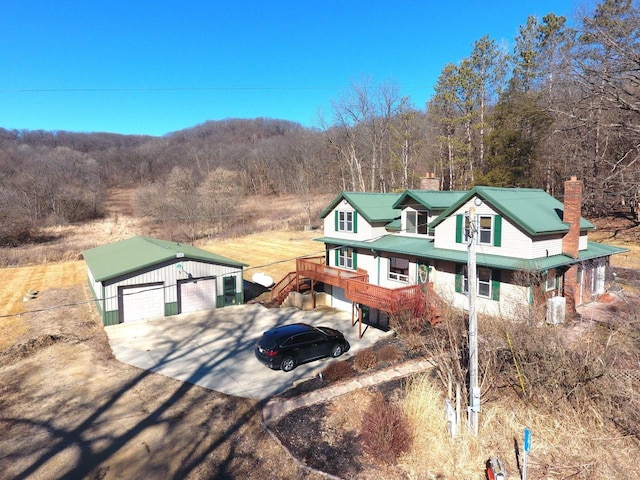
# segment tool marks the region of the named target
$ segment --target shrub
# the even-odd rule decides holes
[[[409,450],[412,440],[411,432],[408,421],[401,407],[395,403],[389,403],[382,393],[378,393],[372,400],[363,416],[362,435],[363,448],[365,452],[388,464],[394,464],[401,455]]]
[[[355,377],[355,372],[353,368],[350,364],[345,361],[338,361],[336,362],[332,362],[322,371],[322,375],[325,380],[330,383]]]
[[[362,372],[370,369],[374,367],[378,364],[378,357],[374,351],[370,348],[358,351],[354,356],[354,367],[356,371]]]
[[[397,346],[392,344],[382,346],[378,351],[377,354],[379,360],[383,362],[394,363],[398,361],[402,356],[402,352]]]

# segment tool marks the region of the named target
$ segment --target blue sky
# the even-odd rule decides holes
[[[0,128],[34,129],[161,135],[212,120],[263,117],[292,120],[309,127],[318,126],[321,114],[331,122],[331,103],[365,78],[374,83],[394,82],[417,108],[423,108],[444,65],[469,56],[474,41],[487,34],[509,48],[528,15],[541,17],[550,12],[571,18],[579,5],[575,0],[489,0],[483,1],[381,0],[271,0],[253,1],[157,0],[153,1],[119,0],[3,0],[0,10]]]

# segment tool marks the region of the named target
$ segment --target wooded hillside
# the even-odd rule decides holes
[[[292,194],[309,197],[317,193],[336,193],[342,190],[391,191],[417,187],[419,177],[434,171],[444,189],[467,189],[477,184],[541,188],[561,198],[563,181],[575,174],[585,182],[584,215],[595,216],[616,210],[639,218],[640,184],[640,7],[635,0],[605,0],[568,26],[567,19],[550,13],[542,18],[531,17],[520,28],[512,51],[504,51],[495,39],[485,36],[476,41],[467,59],[444,66],[428,105],[415,106],[410,99],[400,95],[398,85],[362,80],[334,101],[330,119],[315,130],[282,119],[232,119],[210,122],[160,137],[128,136],[114,134],[0,130],[0,244],[9,245],[31,240],[43,225],[84,221],[102,216],[107,188],[136,188],[136,213],[159,222],[188,222],[187,241],[226,228],[233,219],[233,206],[239,196]]]

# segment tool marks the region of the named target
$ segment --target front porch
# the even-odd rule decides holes
[[[291,272],[272,288],[272,301],[281,302],[292,292],[310,291],[312,298],[312,308],[316,309],[315,287],[318,282],[344,289],[346,299],[352,302],[352,327],[357,321],[359,325],[359,338],[362,337],[363,306],[374,308],[387,313],[392,313],[398,308],[413,299],[424,294],[420,285],[411,285],[395,289],[383,287],[369,283],[367,271],[361,269],[351,270],[326,265],[324,256],[296,258],[296,272]],[[358,305],[356,319],[355,308],[356,304]]]

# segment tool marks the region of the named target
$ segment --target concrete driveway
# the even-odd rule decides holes
[[[230,395],[256,399],[267,399],[291,387],[294,382],[317,375],[332,359],[325,359],[298,366],[292,372],[272,371],[258,361],[253,352],[255,343],[265,330],[290,323],[303,322],[313,325],[324,325],[341,330],[351,345],[351,349],[339,359],[345,359],[359,349],[368,347],[384,336],[385,332],[363,325],[364,334],[362,339],[358,339],[358,325],[351,327],[351,315],[331,309],[321,309],[313,311],[301,311],[296,308],[268,309],[258,304],[235,306],[214,310],[133,322],[105,327],[113,353],[117,359],[130,365]]]

